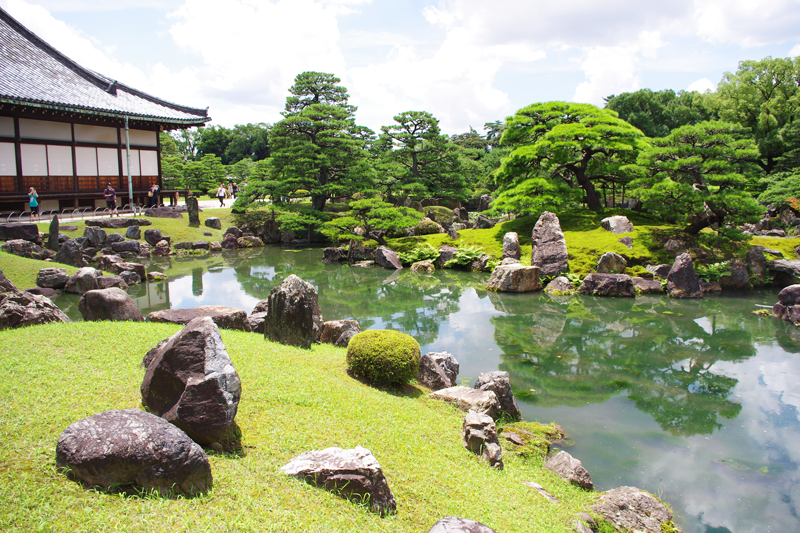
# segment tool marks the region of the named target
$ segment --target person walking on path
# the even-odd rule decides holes
[[[225,207],[224,202],[226,195],[227,192],[225,187],[224,184],[221,184],[217,191],[216,195],[218,198],[220,202],[220,207]]]
[[[34,187],[30,187],[28,195],[29,197],[29,203],[31,211],[31,222],[35,218],[41,223],[40,212],[40,207],[38,203],[38,194]]]
[[[148,193],[148,197],[150,198],[150,202],[149,207],[153,208],[154,207],[158,207],[160,202],[159,201],[159,188],[157,184],[152,184]]]
[[[115,214],[119,217],[116,204],[116,192],[111,183],[108,183],[106,188],[103,193],[106,201],[107,207],[110,212],[110,218]]]

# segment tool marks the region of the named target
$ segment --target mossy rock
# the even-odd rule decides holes
[[[414,229],[415,236],[422,235],[436,234],[440,233],[440,226],[435,222],[427,218],[423,218],[417,225]]]
[[[450,224],[454,221],[455,217],[452,209],[442,206],[431,206],[424,208],[426,215],[430,213],[434,215],[433,220],[440,224]]]
[[[419,344],[413,337],[397,331],[389,330],[368,330],[355,335],[349,342],[346,356],[348,368],[355,376],[375,383],[389,385],[401,385],[407,383],[416,377],[419,369],[421,350]]]
[[[516,422],[502,427],[500,431],[500,441],[503,448],[508,451],[524,457],[546,457],[550,449],[550,444],[564,438],[564,429],[559,425],[554,423],[548,424],[543,424],[536,422]]]

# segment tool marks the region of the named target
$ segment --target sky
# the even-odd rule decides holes
[[[735,72],[740,60],[800,56],[800,0],[671,0],[660,2],[619,0],[321,0],[0,0],[0,7],[61,52],[83,66],[165,100],[196,108],[208,108],[214,124],[230,127],[236,124],[279,121],[295,75],[310,70],[332,73],[341,79],[357,109],[356,122],[378,132],[402,111],[426,110],[439,119],[443,133],[482,132],[484,123],[501,120],[528,104],[554,100],[586,102],[603,107],[603,97],[637,89],[714,90],[725,72]]]

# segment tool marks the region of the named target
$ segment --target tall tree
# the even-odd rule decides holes
[[[349,104],[347,90],[339,85],[340,79],[331,74],[316,72],[303,72],[296,77],[283,112],[284,119],[275,124],[271,132],[272,167],[276,181],[280,181],[287,192],[302,189],[310,191],[313,209],[322,211],[328,198],[334,195],[347,195],[369,186],[372,178],[372,169],[365,149],[373,136],[368,129],[356,125],[354,117],[356,107]]]
[[[225,150],[224,157],[225,164],[234,164],[244,159],[249,159],[253,161],[257,161],[269,157],[269,136],[271,125],[264,123],[253,124],[249,123],[244,125],[236,125],[230,130],[230,138]]]
[[[677,94],[671,89],[654,92],[649,89],[642,89],[638,91],[605,97],[606,108],[617,112],[620,118],[630,123],[642,131],[647,137],[663,137],[680,126],[718,119],[716,112],[709,101],[712,97],[708,94],[704,95],[696,91],[681,91]]]
[[[706,227],[721,228],[728,222],[740,223],[762,211],[746,189],[753,173],[753,163],[759,155],[753,139],[748,138],[746,129],[734,124],[715,121],[709,121],[676,129],[666,137],[652,140],[652,146],[639,157],[639,164],[647,169],[647,175],[634,182],[635,193],[652,210],[670,219],[682,219],[690,223],[684,231],[694,234]]]
[[[620,119],[614,111],[601,109],[591,105],[561,102],[547,102],[534,104],[521,109],[512,117],[508,118],[501,143],[513,149],[496,174],[500,184],[507,185],[513,183],[519,186],[520,180],[539,178],[543,172],[551,179],[562,180],[570,187],[583,189],[587,206],[593,210],[601,209],[602,205],[594,183],[625,184],[630,178],[629,167],[635,163],[638,153],[647,145],[644,136],[640,130]]]
[[[208,154],[212,154],[221,159],[223,164],[229,164],[225,154],[231,139],[231,131],[224,127],[216,125],[209,127],[199,128],[200,134],[200,138],[197,144],[197,155],[199,159]]]
[[[718,87],[717,97],[721,119],[739,124],[750,129],[757,144],[760,155],[758,163],[763,170],[768,173],[781,169],[778,163],[779,158],[792,149],[791,145],[780,133],[800,117],[800,58],[775,58],[768,57],[759,61],[741,61],[736,73],[725,73]]]

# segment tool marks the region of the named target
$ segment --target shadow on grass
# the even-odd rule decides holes
[[[417,385],[408,383],[407,384],[397,385],[393,386],[368,380],[362,377],[354,375],[349,368],[346,372],[348,376],[363,384],[391,395],[399,397],[412,398],[417,398],[422,396],[426,393]]]
[[[242,432],[238,424],[234,421],[230,429],[226,435],[216,443],[210,447],[206,448],[206,452],[232,459],[238,459],[246,456],[246,452],[245,447],[242,442]]]

